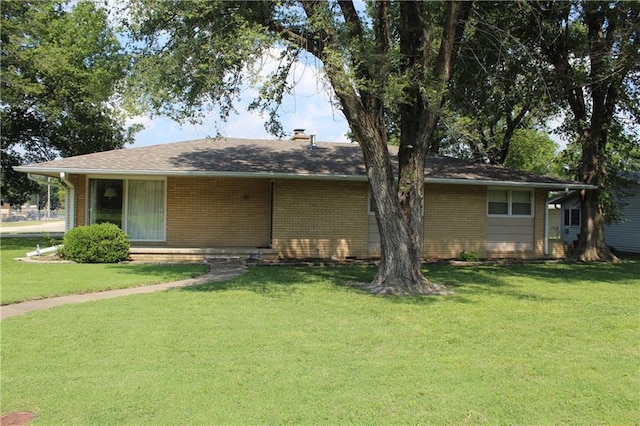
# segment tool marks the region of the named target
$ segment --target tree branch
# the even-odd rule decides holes
[[[458,50],[471,9],[472,5],[472,1],[451,1],[447,3],[447,11],[445,15],[447,19],[443,27],[443,35],[435,67],[435,73],[438,77],[443,88],[448,84],[453,68],[453,60]]]

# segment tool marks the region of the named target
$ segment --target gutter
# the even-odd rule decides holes
[[[555,183],[506,181],[460,179],[424,178],[425,183],[444,184],[469,185],[490,186],[513,187],[531,188],[550,189],[597,189],[597,186],[578,183]]]
[[[249,178],[288,179],[303,179],[352,181],[367,182],[367,175],[349,175],[307,174],[264,172],[238,172],[194,171],[133,170],[113,169],[106,170],[96,169],[89,169],[71,168],[59,173],[67,173],[93,175],[138,176],[179,176],[202,177],[226,177]],[[597,186],[578,183],[555,183],[482,180],[445,178],[432,178],[426,177],[423,183],[440,184],[515,187],[563,190],[572,189],[597,189]],[[31,173],[41,173],[47,175],[56,175],[60,169],[37,168],[31,167],[14,167],[15,171]]]
[[[543,253],[545,257],[549,257],[549,200],[548,198],[545,202],[545,206],[544,227],[544,249]]]
[[[46,177],[46,178],[42,175],[37,175],[29,173],[28,172],[27,178],[28,176],[28,179],[42,185],[49,185],[59,187],[63,187],[63,186],[59,179],[51,177]],[[54,180],[49,180],[52,179]]]
[[[60,180],[68,190],[65,193],[65,205],[67,208],[68,213],[67,214],[68,220],[65,221],[65,232],[71,229],[75,228],[75,187],[73,183],[68,179],[66,172],[60,172],[59,177]]]

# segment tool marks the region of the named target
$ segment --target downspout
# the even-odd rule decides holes
[[[544,229],[544,256],[547,257],[549,256],[549,203],[548,192],[547,194],[547,198],[545,201],[545,206]]]
[[[65,223],[65,232],[71,229],[75,228],[75,187],[73,183],[69,180],[65,172],[60,172],[60,180],[65,186],[68,190],[65,194],[65,205],[68,212],[67,216],[68,220]]]
[[[273,178],[270,182],[270,206],[269,233],[269,247],[273,249],[273,231],[274,209],[274,181]]]

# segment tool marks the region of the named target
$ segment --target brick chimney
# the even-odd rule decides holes
[[[310,140],[310,136],[305,133],[305,129],[297,128],[299,129],[294,129],[294,133],[290,140],[297,141],[308,141]]]

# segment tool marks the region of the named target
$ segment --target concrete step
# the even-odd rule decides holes
[[[158,262],[205,262],[209,263],[214,262],[235,262],[269,260],[274,260],[278,258],[278,251],[267,248],[243,247],[194,248],[151,247],[134,247],[130,249],[130,258],[135,261]]]

